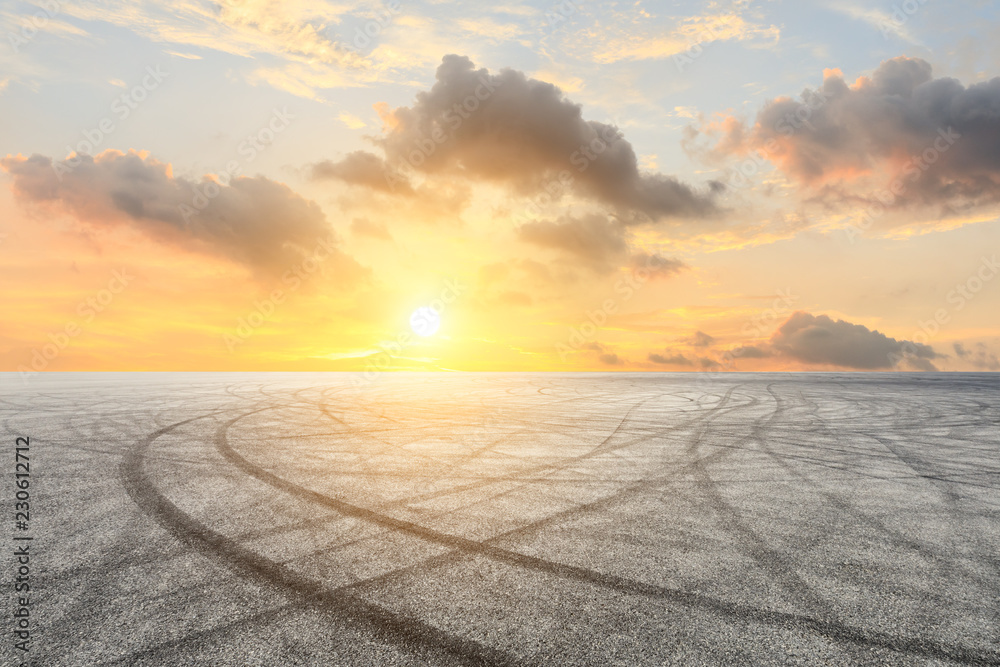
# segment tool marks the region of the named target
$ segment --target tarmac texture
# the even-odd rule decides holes
[[[31,665],[1000,665],[1000,374],[379,374],[92,374],[0,376],[0,412],[8,450],[3,495],[10,512],[7,545],[13,545],[14,438],[31,438]],[[11,638],[13,557],[3,563],[4,664],[20,664]]]

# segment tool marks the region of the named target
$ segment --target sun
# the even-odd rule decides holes
[[[439,313],[430,307],[424,306],[414,311],[410,318],[410,324],[413,331],[418,335],[423,337],[427,337],[432,335],[438,331],[441,322]]]

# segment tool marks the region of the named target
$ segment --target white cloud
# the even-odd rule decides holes
[[[917,39],[906,29],[904,24],[898,21],[888,13],[877,8],[835,3],[830,3],[827,8],[868,24],[874,27],[884,34],[890,33],[907,42],[916,45],[921,45],[921,42]]]
[[[343,111],[338,117],[338,119],[351,129],[358,129],[367,127],[366,123],[355,115]]]
[[[655,60],[667,58],[688,52],[716,41],[748,41],[751,45],[776,43],[780,37],[780,29],[772,24],[767,26],[746,20],[738,12],[739,7],[731,13],[687,17],[667,27],[653,16],[639,24],[627,22],[614,26],[601,26],[589,29],[581,43],[587,45],[589,56],[594,62],[606,64],[624,61]]]

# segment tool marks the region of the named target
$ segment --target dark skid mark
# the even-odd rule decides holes
[[[995,652],[985,653],[921,638],[900,637],[877,631],[850,627],[841,623],[788,613],[747,607],[700,595],[656,586],[575,566],[553,562],[438,531],[343,501],[300,486],[250,462],[228,444],[227,433],[233,424],[252,413],[246,413],[223,423],[216,432],[215,443],[219,452],[241,471],[287,493],[350,516],[409,534],[466,553],[626,593],[682,604],[713,612],[723,617],[750,620],[787,629],[812,631],[830,638],[862,646],[880,648],[920,656],[951,660],[967,664],[1000,664],[1000,657]],[[731,389],[725,396],[726,401],[732,393]],[[344,588],[357,587],[358,583]]]
[[[174,423],[153,432],[129,451],[122,462],[120,473],[126,491],[143,512],[152,517],[180,541],[209,557],[221,561],[235,572],[257,583],[272,586],[321,606],[325,611],[334,613],[339,620],[354,624],[383,642],[397,645],[428,658],[434,658],[434,663],[459,661],[471,665],[517,665],[526,663],[499,650],[447,634],[435,627],[391,611],[360,598],[326,588],[212,530],[186,514],[159,492],[144,471],[143,463],[147,452],[155,440],[179,427],[215,413],[210,413]],[[238,419],[268,409],[262,408],[241,415]]]

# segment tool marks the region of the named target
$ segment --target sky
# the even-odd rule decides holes
[[[1000,371],[1000,73],[1000,8],[988,1],[824,2],[539,2],[510,4],[293,0],[4,2],[0,12],[0,369],[30,377],[43,371],[302,370],[646,371]]]

